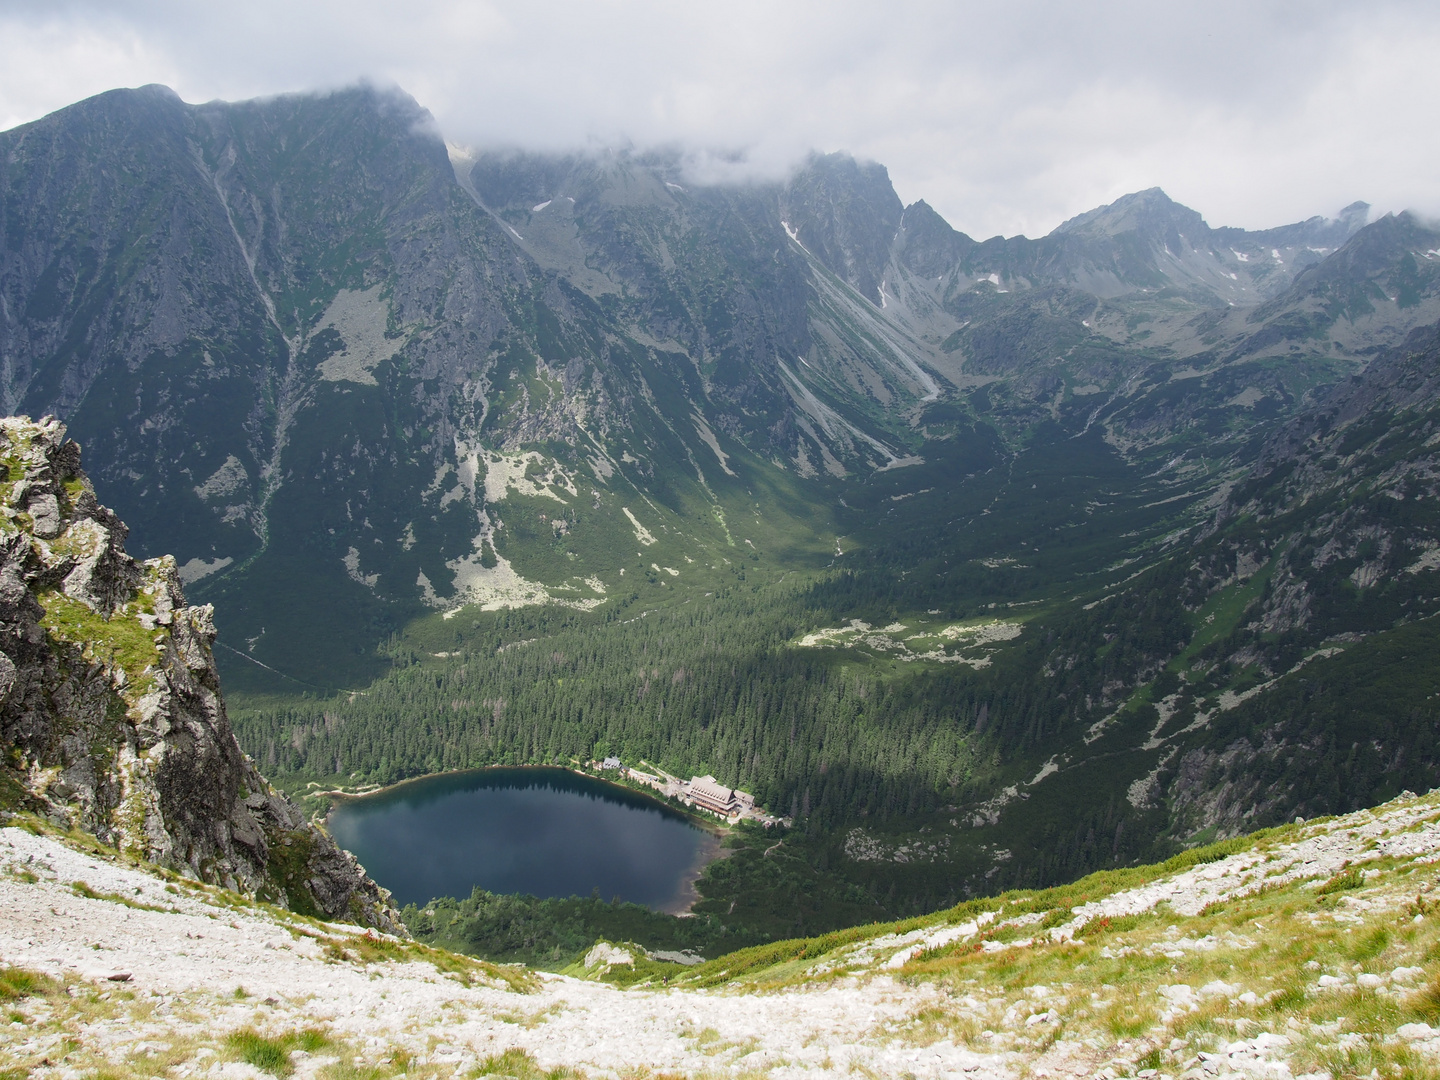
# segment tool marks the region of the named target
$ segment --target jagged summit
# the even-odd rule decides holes
[[[98,501],[80,466],[80,450],[57,420],[0,419],[0,752],[0,809],[27,810],[86,833],[134,857],[307,913],[394,930],[400,929],[385,893],[287,798],[273,790],[241,751],[231,731],[209,645],[215,637],[212,608],[186,606],[173,557],[136,562],[123,550],[127,527]]]
[[[789,182],[781,199],[781,213],[801,243],[835,273],[873,303],[880,303],[880,287],[893,240],[901,221],[903,206],[883,165],[859,161],[845,153],[813,156]]]

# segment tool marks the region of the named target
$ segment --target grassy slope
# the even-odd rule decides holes
[[[743,950],[685,971],[663,968],[671,983],[759,992],[822,985],[889,972],[905,982],[934,984],[942,1001],[885,1030],[896,1041],[925,1045],[942,1039],[1058,1059],[1104,1048],[1122,1076],[1140,1068],[1179,1069],[1196,1064],[1196,1053],[1234,1047],[1255,1056],[1242,1040],[1261,1031],[1282,1032],[1289,1041],[1283,1053],[1296,1071],[1326,1069],[1334,1076],[1386,1075],[1433,1076],[1435,1065],[1394,1033],[1403,1023],[1440,1024],[1440,919],[1436,919],[1433,864],[1440,797],[1412,797],[1346,818],[1286,826],[1184,853],[1160,864],[1095,874],[1059,888],[1010,892],[919,919],[868,926]],[[596,976],[632,986],[656,981],[663,969],[642,964],[631,972],[618,965]]]
[[[1134,1075],[1148,1068],[1176,1074],[1214,1057],[1233,1069],[1285,1062],[1294,1074],[1435,1076],[1437,1047],[1423,1025],[1440,1024],[1440,919],[1435,908],[1435,861],[1440,848],[1440,796],[1409,797],[1346,817],[1285,826],[1179,855],[1165,863],[1097,874],[1056,889],[1014,891],[928,916],[744,949],[690,968],[643,958],[570,969],[572,974],[639,991],[668,984],[665,1000],[708,989],[763,997],[797,991],[895,995],[894,978],[912,1003],[908,1012],[847,1036],[850,1041],[901,1047],[965,1046],[1050,1075]],[[81,981],[67,988],[38,972],[0,969],[0,998],[14,1020],[55,1041],[69,1034],[76,1063],[91,1061],[93,1025],[144,1008],[134,1019],[153,1025],[161,1016],[124,990],[102,995]],[[326,963],[354,965],[380,980],[418,960],[459,981],[536,989],[524,969],[492,967],[423,946],[400,943],[264,908],[254,912],[319,945]],[[293,1065],[295,1050],[326,1051],[337,1059],[326,1080],[343,1080],[368,1051],[318,1024],[313,1034],[270,1026],[174,1043],[163,1056],[131,1056],[106,1075],[143,1080],[194,1059],[203,1045],[281,1076]],[[243,897],[169,876],[167,895],[211,905],[219,918],[245,916],[255,906]],[[0,1041],[0,1069],[34,1064],[27,1046]],[[535,1060],[516,1050],[501,1068],[477,1070],[532,1076]],[[719,1046],[719,1032],[699,1031],[685,1037],[714,1042],[729,1064],[743,1065],[744,1047]],[[73,885],[89,901],[144,907],[138,901]],[[113,857],[84,836],[70,838],[93,858]],[[409,1059],[368,1075],[397,1076]],[[420,1076],[437,1076],[432,1063],[415,1063]],[[41,822],[23,818],[33,830],[55,833]],[[20,883],[38,879],[12,867]]]

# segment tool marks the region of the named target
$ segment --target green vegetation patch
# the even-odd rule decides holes
[[[719,917],[708,916],[680,919],[630,902],[608,902],[597,896],[541,899],[530,896],[498,895],[477,888],[468,899],[439,898],[421,907],[409,904],[400,912],[407,927],[420,941],[502,963],[522,963],[545,970],[561,970],[579,961],[598,939],[639,942],[648,950],[689,951],[712,957],[756,942],[754,935],[729,930]]]
[[[329,1037],[318,1029],[311,1028],[274,1037],[264,1036],[252,1028],[245,1028],[226,1035],[225,1044],[232,1056],[276,1077],[288,1077],[293,1071],[290,1051],[297,1050],[313,1053],[330,1045]]]
[[[42,973],[14,966],[0,967],[0,1001],[13,1002],[29,997],[50,995],[60,992],[62,988],[61,984],[54,979]]]
[[[504,1077],[513,1080],[568,1080],[583,1077],[584,1072],[563,1066],[549,1071],[543,1069],[527,1051],[517,1048],[510,1048],[502,1053],[488,1057],[482,1061],[469,1072],[468,1076],[476,1080],[481,1077]]]
[[[114,892],[99,892],[90,887],[87,883],[81,880],[77,880],[71,883],[71,890],[78,896],[88,899],[101,900],[120,904],[131,909],[161,912],[169,912],[176,909],[144,903]]]
[[[153,689],[157,645],[163,642],[165,631],[148,631],[132,616],[120,613],[109,619],[57,590],[44,590],[37,597],[45,613],[42,624],[52,638],[80,648],[85,657],[122,670],[126,678],[125,695],[133,701]]]
[[[19,778],[8,769],[0,765],[0,812],[9,813],[38,810],[41,805],[29,792]]]
[[[307,830],[299,829],[279,832],[269,837],[267,870],[271,879],[282,891],[290,909],[301,915],[322,919],[325,915],[317,906],[306,885],[310,876],[310,861],[313,854],[313,839]]]
[[[521,967],[491,963],[416,941],[407,941],[367,932],[344,939],[329,939],[325,946],[325,954],[332,961],[362,964],[393,962],[427,962],[440,972],[451,976],[466,987],[482,982],[500,984],[517,993],[531,993],[539,987],[538,981],[532,973]]]
[[[1317,895],[1328,895],[1344,891],[1361,888],[1364,884],[1364,879],[1360,871],[1356,868],[1351,868],[1335,875],[1315,890]]]

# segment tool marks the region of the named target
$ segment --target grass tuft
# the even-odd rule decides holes
[[[233,1032],[225,1038],[226,1046],[236,1058],[279,1078],[288,1077],[293,1070],[290,1052],[297,1049],[312,1053],[330,1045],[330,1039],[323,1032],[313,1028],[276,1037],[265,1037],[250,1027]]]
[[[61,988],[54,979],[40,973],[16,967],[0,967],[0,1001],[9,1002],[33,996],[39,996],[57,991]]]
[[[548,1071],[542,1069],[529,1053],[520,1048],[510,1048],[501,1054],[493,1055],[479,1063],[468,1075],[472,1078],[491,1076],[512,1078],[516,1080],[568,1080],[582,1076],[577,1070],[563,1067]]]
[[[226,1045],[238,1059],[277,1077],[287,1077],[293,1070],[287,1046],[280,1040],[267,1038],[252,1029],[246,1029],[229,1034],[226,1039]]]
[[[1422,989],[1410,997],[1407,1003],[1412,1010],[1427,1022],[1433,1024],[1440,1020],[1440,976],[1431,981]]]

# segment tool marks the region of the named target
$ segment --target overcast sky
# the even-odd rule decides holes
[[[1433,0],[1373,0],[1369,3],[1127,0],[1089,5],[1070,0],[1006,0],[892,3],[800,0],[530,0],[255,0],[207,4],[189,0],[0,0],[0,128],[8,128],[105,89],[160,81],[193,102],[329,88],[364,79],[404,87],[434,114],[448,141],[547,148],[679,143],[700,153],[741,154],[750,173],[779,175],[809,149],[844,150],[885,163],[903,200],[926,199],[957,227],[980,238],[999,233],[1041,235],[1067,217],[1134,190],[1158,185],[1217,225],[1268,227],[1366,199],[1380,211],[1409,208],[1440,217],[1440,5]]]

